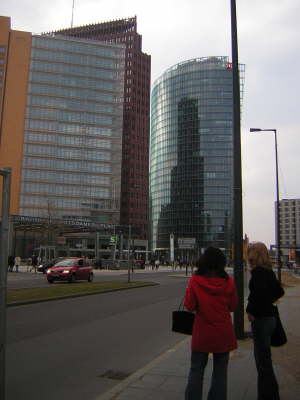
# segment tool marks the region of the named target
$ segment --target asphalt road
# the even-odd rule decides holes
[[[150,287],[44,303],[7,308],[7,328],[8,332],[6,354],[7,400],[80,400],[91,400],[119,382],[116,378],[123,378],[141,368],[184,338],[185,337],[171,332],[171,311],[176,309],[183,294],[187,281],[185,277],[170,277],[170,272],[136,273],[134,280],[145,280],[158,281],[161,285]],[[9,276],[8,287],[38,285],[46,283],[43,275],[17,273]],[[116,273],[111,276],[103,273],[97,275],[96,279],[126,279],[126,275],[120,276]]]
[[[25,266],[22,266],[19,273],[13,272],[8,272],[8,285],[7,283],[9,289],[23,288],[42,287],[48,287],[49,285],[46,278],[46,274],[41,273],[27,272]],[[173,274],[171,267],[160,267],[159,271],[153,271],[150,269],[143,270],[139,269],[134,271],[134,273],[131,273],[131,280],[137,281],[140,280],[152,280],[152,276],[153,277],[161,282],[168,278],[170,274]],[[96,282],[117,280],[121,280],[127,282],[128,276],[127,271],[123,270],[94,270],[94,281]],[[180,270],[176,270],[175,275],[185,275],[185,269]],[[56,284],[60,284],[61,282],[56,282]],[[190,269],[189,272],[190,275]]]

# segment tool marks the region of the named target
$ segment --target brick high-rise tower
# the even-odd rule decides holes
[[[121,210],[120,223],[126,225],[133,225],[141,228],[141,238],[146,238],[148,230],[148,188],[149,132],[150,96],[151,57],[142,52],[142,37],[137,31],[137,21],[135,17],[96,24],[60,30],[53,33],[81,38],[85,38],[126,45],[126,58],[124,96],[123,131],[122,179],[121,192]]]

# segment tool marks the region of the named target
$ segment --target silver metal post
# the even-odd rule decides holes
[[[99,236],[100,236],[98,231],[96,231],[95,234],[95,260],[97,261],[99,257]]]
[[[113,250],[113,252],[112,256],[113,266],[115,266],[116,250],[116,235],[115,224],[114,227],[113,233],[114,237]]]
[[[131,225],[129,225],[128,240],[128,283],[130,283],[131,279],[130,273],[131,261],[130,263],[131,257],[130,257],[131,241]]]
[[[5,168],[0,170],[0,175],[3,175],[2,196],[2,214],[0,244],[0,399],[5,400],[5,359],[6,337],[6,302],[7,280],[8,254],[9,230],[9,218],[10,196],[11,168]]]
[[[73,19],[74,15],[74,4],[75,0],[73,0],[72,5],[72,11],[71,24],[71,28],[73,28],[73,21],[74,17]]]

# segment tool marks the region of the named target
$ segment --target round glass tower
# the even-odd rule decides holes
[[[153,251],[170,257],[170,236],[174,237],[175,257],[190,259],[197,257],[203,248],[212,245],[228,250],[231,245],[231,234],[233,199],[233,120],[232,69],[227,57],[207,57],[182,62],[168,69],[154,84],[152,96],[150,160],[150,221],[151,227],[150,238]],[[240,65],[241,90],[243,88],[244,66]]]

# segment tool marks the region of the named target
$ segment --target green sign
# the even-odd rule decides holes
[[[117,241],[117,236],[111,236],[110,239],[110,244],[115,244]]]

